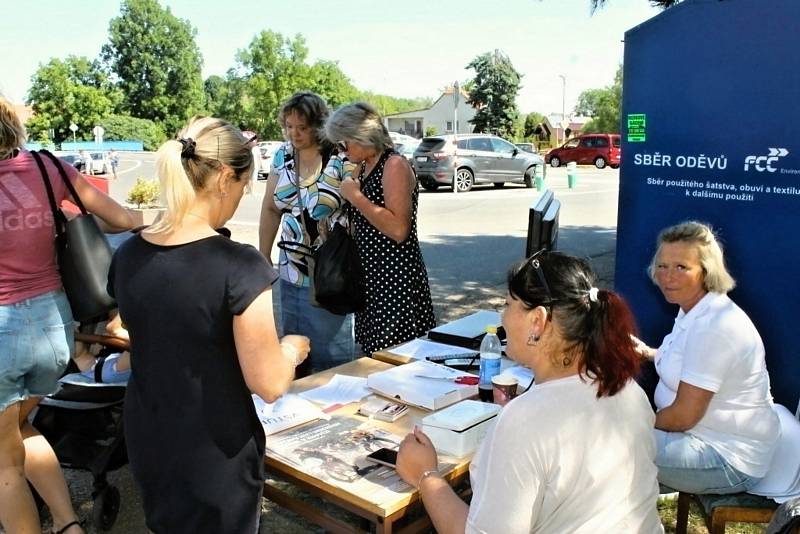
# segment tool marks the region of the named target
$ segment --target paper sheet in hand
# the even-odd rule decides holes
[[[367,380],[369,387],[376,392],[387,397],[430,410],[437,410],[466,398],[478,395],[478,385],[460,385],[450,381],[422,378],[417,375],[453,378],[469,374],[440,364],[423,360],[418,360],[413,362],[371,374]]]
[[[333,405],[339,404],[343,405],[353,402],[357,402],[371,393],[367,386],[367,379],[358,377],[336,374],[328,383],[322,386],[300,393],[301,396],[306,399],[322,405],[323,409]]]
[[[257,395],[252,395],[257,415],[262,424],[266,435],[270,435],[307,422],[327,417],[316,405],[294,394],[286,394],[273,403],[267,403]]]

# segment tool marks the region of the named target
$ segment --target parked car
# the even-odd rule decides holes
[[[258,170],[259,179],[266,179],[270,171],[272,159],[275,153],[284,143],[280,141],[267,141],[263,142],[259,142],[257,146],[258,146],[260,152],[259,171]]]
[[[522,150],[527,152],[534,153],[538,153],[538,151],[535,145],[531,143],[515,143],[515,147],[516,146]]]
[[[414,137],[396,132],[391,132],[390,130],[389,135],[395,145],[400,144],[406,144],[415,142],[419,143],[419,139]]]
[[[553,167],[558,167],[562,164],[572,162],[579,164],[594,164],[599,170],[608,166],[615,168],[619,167],[621,157],[620,134],[585,134],[572,139],[561,146],[550,151],[545,157],[545,161]]]
[[[506,182],[522,182],[528,187],[534,187],[535,169],[537,165],[544,165],[544,161],[540,155],[523,151],[505,139],[489,134],[459,134],[457,137],[453,135],[425,136],[414,154],[414,166],[420,183],[425,189],[434,191],[442,184],[457,188],[458,192],[468,192],[475,184],[486,183],[493,183],[495,187],[503,187]]]
[[[76,168],[83,164],[80,157],[78,153],[64,153],[56,151],[54,155]]]
[[[401,143],[395,143],[395,149],[398,153],[402,155],[413,165],[414,153],[419,146],[421,141],[419,140],[412,141]]]
[[[80,153],[67,152],[67,153],[57,151],[54,155],[75,167],[80,172],[93,175],[110,173],[112,169],[111,163],[107,158],[106,152],[89,152],[88,155],[91,159],[90,168],[87,169],[86,162]]]

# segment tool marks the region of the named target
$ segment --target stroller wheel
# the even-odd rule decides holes
[[[99,530],[106,531],[110,530],[114,524],[117,518],[120,506],[120,494],[117,488],[109,485],[105,488],[95,497],[92,512],[92,519],[93,523]]]

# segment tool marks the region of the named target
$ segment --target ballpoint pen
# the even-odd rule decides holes
[[[477,385],[479,382],[479,377],[470,375],[466,376],[448,377],[437,376],[419,375],[414,375],[419,378],[423,378],[435,380],[441,380],[451,382],[462,385]]]

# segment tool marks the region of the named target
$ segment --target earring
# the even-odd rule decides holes
[[[564,357],[562,361],[562,362],[563,367],[568,367],[571,365],[572,361],[572,359],[568,357]]]
[[[533,333],[531,333],[528,338],[527,343],[528,346],[534,346],[539,342],[540,338],[540,336],[536,335]]]

